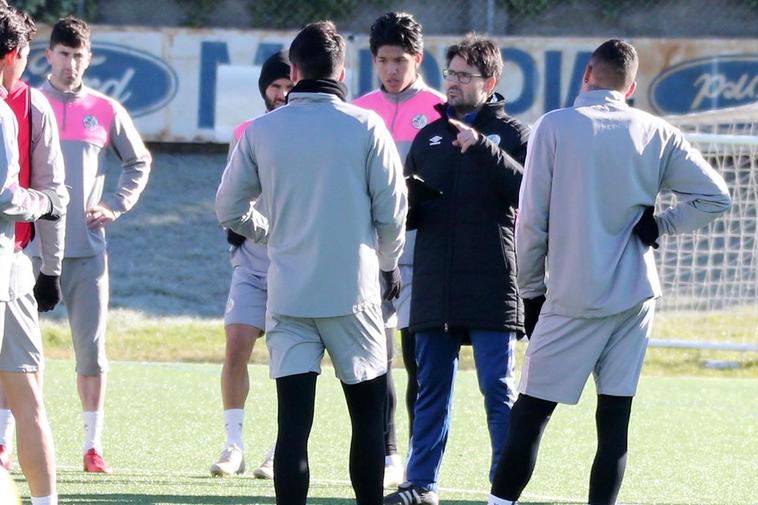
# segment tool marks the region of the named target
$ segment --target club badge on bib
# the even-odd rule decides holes
[[[428,123],[428,119],[426,115],[424,114],[420,114],[413,117],[412,122],[412,126],[417,129],[421,129],[425,127]]]
[[[487,135],[486,138],[496,145],[500,145],[501,138],[499,135],[495,134],[489,134],[491,135]]]
[[[98,120],[95,116],[91,115],[86,115],[83,119],[83,123],[84,127],[88,130],[92,130],[96,128],[99,124]]]

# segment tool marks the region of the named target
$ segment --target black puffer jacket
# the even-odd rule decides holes
[[[504,99],[496,94],[479,112],[472,126],[480,133],[479,142],[464,153],[452,143],[459,131],[447,121],[447,104],[438,106],[442,117],[421,130],[414,140],[406,162],[406,172],[417,174],[444,195],[423,203],[413,210],[414,223],[418,230],[415,248],[410,331],[460,327],[470,329],[523,332],[523,309],[516,285],[516,271],[514,227],[529,131],[527,127],[504,112]]]

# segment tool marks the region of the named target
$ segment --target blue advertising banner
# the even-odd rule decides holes
[[[138,127],[147,140],[171,142],[228,142],[234,127],[246,119],[264,112],[257,84],[261,64],[272,53],[288,47],[294,33],[273,31],[210,30],[93,26],[93,59],[85,79],[88,85],[122,102],[134,117]],[[641,60],[634,106],[663,115],[693,113],[741,105],[758,100],[758,43],[753,40],[633,39]],[[506,66],[498,90],[506,97],[508,112],[530,123],[549,110],[571,105],[580,88],[583,71],[593,49],[604,40],[594,38],[497,37]],[[347,85],[355,98],[378,86],[367,36],[348,37]],[[447,47],[460,38],[452,36],[430,36],[425,38],[425,54],[420,71],[429,85],[444,91],[442,75]],[[25,79],[37,86],[46,76],[49,68],[45,54],[49,29],[42,28],[33,44]]]

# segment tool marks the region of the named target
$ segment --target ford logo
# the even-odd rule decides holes
[[[92,88],[120,102],[130,113],[133,117],[140,117],[160,109],[167,105],[176,96],[178,81],[175,71],[164,61],[148,53],[118,44],[93,42],[93,59],[85,75],[85,83]],[[50,69],[45,56],[46,44],[32,44],[28,65],[24,78],[30,85],[37,87],[43,83]]]
[[[742,105],[758,100],[758,53],[744,55],[727,55],[693,60],[679,64],[668,69],[654,79],[649,92],[649,100],[654,109],[661,113],[670,114],[682,114]]]

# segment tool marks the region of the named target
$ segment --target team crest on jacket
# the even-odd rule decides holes
[[[495,134],[489,134],[491,135],[487,135],[486,138],[496,145],[499,145],[501,140],[501,138],[499,135]]]
[[[86,115],[83,119],[83,123],[84,127],[88,130],[92,130],[96,128],[99,124],[99,123],[96,117],[92,115]]]
[[[424,114],[420,114],[413,117],[412,122],[412,126],[417,129],[421,129],[427,125],[428,123],[428,119],[426,115]]]
[[[440,145],[440,141],[442,140],[442,137],[438,135],[434,136],[429,139],[429,145],[432,146]]]

